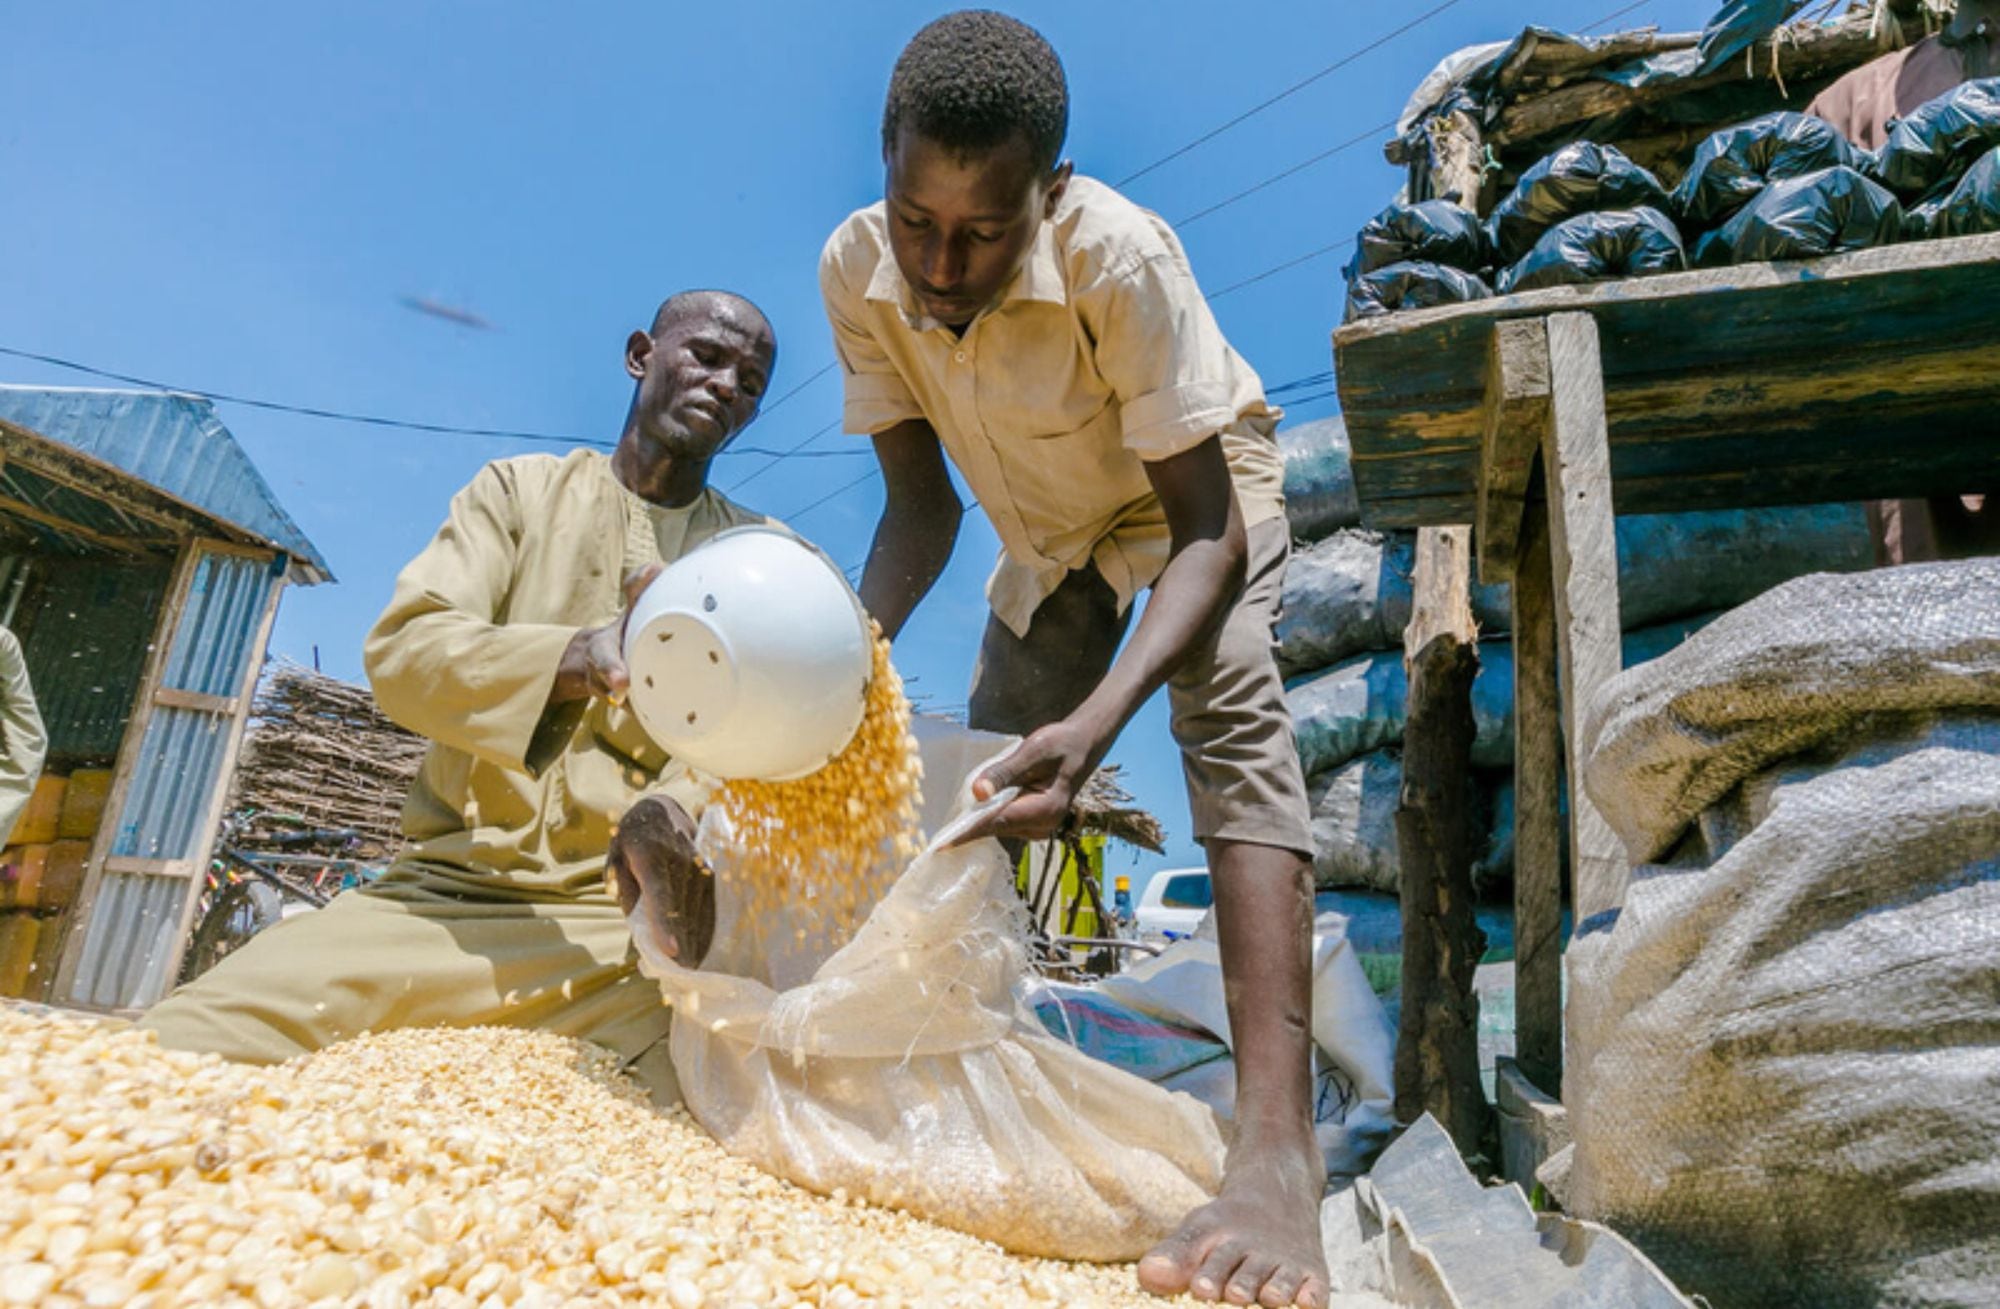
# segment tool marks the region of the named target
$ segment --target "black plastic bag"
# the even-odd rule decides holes
[[[1684,249],[1676,227],[1664,213],[1652,207],[1578,215],[1551,228],[1524,258],[1504,273],[1498,287],[1503,294],[1606,279],[1678,271],[1687,267]]]
[[[1905,225],[1905,239],[1942,238],[2000,231],[2000,146],[1981,156],[1950,190],[1911,210]]]
[[[1893,125],[1886,141],[1874,157],[1871,176],[1905,200],[1916,201],[1953,179],[1993,147],[2000,146],[2000,77],[1964,83],[1920,107]]]
[[[1614,147],[1583,140],[1566,146],[1529,168],[1513,191],[1495,207],[1487,223],[1488,240],[1500,264],[1511,264],[1522,258],[1549,228],[1580,213],[1630,209],[1643,206],[1665,209],[1670,201],[1654,174],[1635,163]]]
[[[1695,263],[1706,266],[1800,259],[1894,243],[1901,237],[1905,217],[1900,204],[1890,192],[1850,167],[1837,167],[1771,184],[1724,225],[1702,238],[1695,248]]]
[[[1413,309],[1490,298],[1493,292],[1480,278],[1469,272],[1432,262],[1410,261],[1391,265],[1362,275],[1349,284],[1345,322],[1404,309]]]
[[[1489,263],[1484,230],[1476,215],[1453,201],[1437,199],[1412,204],[1394,203],[1364,225],[1357,238],[1357,253],[1345,272],[1350,280],[1397,263],[1416,261],[1437,263],[1476,273]]]
[[[1819,118],[1790,112],[1777,112],[1713,133],[1698,149],[1674,196],[1675,210],[1690,227],[1704,230],[1720,224],[1774,182],[1837,166],[1856,167],[1863,158],[1832,125]]]

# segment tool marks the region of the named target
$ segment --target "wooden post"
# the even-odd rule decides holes
[[[1547,517],[1537,511],[1525,520],[1512,589],[1514,662],[1516,838],[1514,863],[1516,1062],[1528,1079],[1549,1096],[1560,1097],[1562,1058],[1560,923],[1562,891],[1561,817],[1559,803],[1562,727],[1558,697],[1557,632]]]
[[[1405,637],[1409,695],[1397,829],[1400,859],[1403,969],[1399,1037],[1395,1060],[1395,1109],[1398,1120],[1408,1123],[1427,1111],[1439,1120],[1465,1155],[1482,1154],[1490,1113],[1480,1081],[1477,1045],[1478,1001],[1472,985],[1485,940],[1473,917],[1473,827],[1468,782],[1475,729],[1470,692],[1478,666],[1476,631],[1469,606],[1470,528],[1421,529],[1415,567],[1415,609]]]
[[[1473,815],[1469,797],[1470,757],[1475,733],[1470,690],[1478,668],[1477,633],[1470,607],[1471,533],[1469,526],[1420,529],[1415,560],[1413,617],[1405,633],[1408,700],[1397,826],[1403,935],[1402,1005],[1395,1068],[1395,1114],[1406,1123],[1429,1111],[1467,1156],[1484,1153],[1490,1110],[1480,1085],[1477,1047],[1478,1001],[1472,985],[1485,938],[1473,919]],[[1479,213],[1484,151],[1478,123],[1461,112],[1433,121],[1430,128],[1430,192]]]
[[[1526,319],[1495,324],[1489,355],[1478,506],[1479,564],[1483,581],[1512,580],[1515,729],[1516,835],[1514,869],[1516,1017],[1516,1063],[1529,1080],[1550,1096],[1559,1096],[1562,1059],[1560,977],[1561,844],[1558,793],[1562,732],[1558,702],[1557,635],[1547,513],[1543,505],[1530,506],[1534,469],[1552,425],[1549,337],[1545,319]]]
[[[1562,715],[1567,749],[1575,916],[1579,924],[1618,905],[1628,871],[1618,841],[1589,798],[1582,782],[1584,713],[1594,694],[1621,668],[1617,562],[1602,371],[1596,322],[1587,312],[1554,313],[1547,321],[1553,419],[1544,447],[1553,597],[1560,654]]]

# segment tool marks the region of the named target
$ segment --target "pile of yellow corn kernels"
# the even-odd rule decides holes
[[[780,908],[810,909],[826,925],[849,933],[906,862],[918,853],[917,807],[922,773],[917,746],[910,730],[911,710],[890,657],[890,645],[873,622],[873,661],[862,720],[850,744],[822,769],[789,782],[732,781],[722,785],[709,803],[727,814],[743,857],[736,873],[743,879],[744,923],[763,924]]]
[[[412,1030],[365,1037],[278,1068],[252,1068],[160,1049],[148,1033],[0,1005],[0,1303],[66,1309],[76,1306],[550,1306],[1147,1304],[1129,1269],[1032,1261],[899,1214],[802,1192],[726,1155],[684,1115],[659,1115],[596,1048],[547,1034],[515,1030]]]

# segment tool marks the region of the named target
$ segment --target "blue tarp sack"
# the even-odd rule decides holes
[[[1425,308],[1490,298],[1493,291],[1475,274],[1434,262],[1414,261],[1395,264],[1364,274],[1350,283],[1344,320],[1349,322],[1405,309]]]
[[[1656,177],[1614,147],[1579,140],[1542,159],[1523,174],[1514,190],[1495,207],[1487,223],[1488,241],[1501,265],[1512,265],[1528,253],[1549,229],[1575,215],[1648,206],[1665,210],[1670,200]]]
[[[1678,217],[1692,229],[1706,230],[1724,222],[1773,183],[1836,166],[1856,167],[1862,157],[1830,123],[1816,117],[1790,112],[1777,112],[1715,132],[1698,148],[1673,198]]]
[[[1484,230],[1476,214],[1450,200],[1437,199],[1411,204],[1391,204],[1363,226],[1358,234],[1356,255],[1345,271],[1350,281],[1393,264],[1413,261],[1437,263],[1475,273],[1489,264]]]
[[[1920,107],[1891,127],[1887,140],[1874,157],[1871,176],[1906,201],[1918,201],[1963,173],[1971,164],[2000,143],[2000,77],[1964,83]]]
[[[1677,271],[1686,268],[1686,257],[1677,227],[1664,213],[1649,206],[1628,210],[1581,214],[1553,226],[1524,258],[1503,274],[1498,289],[1504,294],[1601,280]]]
[[[1720,228],[1703,237],[1695,247],[1695,262],[1703,267],[1810,258],[1893,243],[1901,237],[1904,223],[1903,208],[1891,193],[1852,168],[1836,167],[1771,185]]]
[[[1697,74],[1707,74],[1722,68],[1731,59],[1773,32],[1804,5],[1804,0],[1727,0],[1703,29],[1697,53],[1700,59]]]
[[[2000,146],[1987,153],[1964,174],[1947,194],[1910,210],[1904,233],[1908,239],[1942,238],[2000,231]]]

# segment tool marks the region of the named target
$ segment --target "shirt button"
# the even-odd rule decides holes
[[[962,363],[966,362],[967,358],[966,352],[961,350],[955,353],[954,357],[957,362]]]

